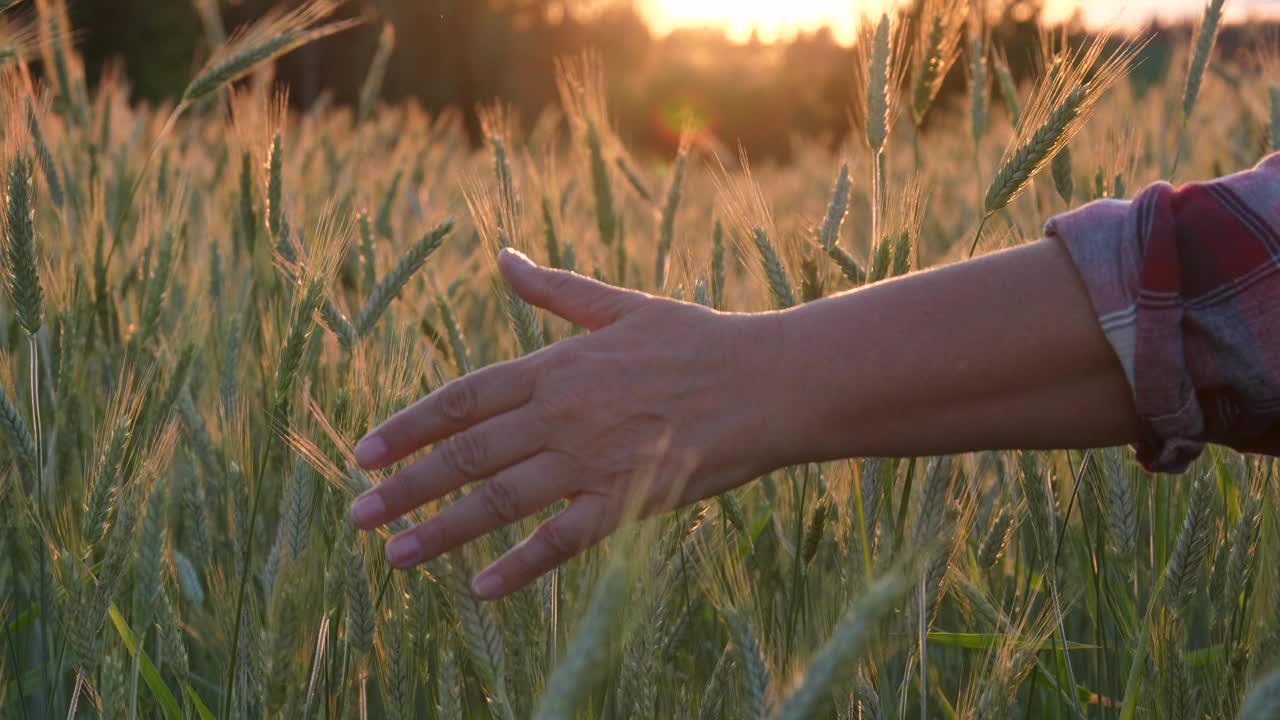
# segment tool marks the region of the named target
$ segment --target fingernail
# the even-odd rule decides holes
[[[386,544],[385,553],[388,561],[392,566],[401,567],[410,564],[415,560],[422,550],[421,543],[414,534],[406,534],[394,537]]]
[[[370,434],[361,439],[355,447],[354,452],[357,463],[365,467],[378,463],[387,451],[387,444],[378,434]]]
[[[385,502],[379,494],[373,491],[369,491],[358,497],[352,504],[350,510],[350,516],[353,523],[358,526],[364,527],[370,524],[385,512],[386,508]]]
[[[512,247],[505,247],[502,252],[516,260],[526,265],[533,265],[534,263],[529,257],[519,250]]]
[[[472,592],[481,599],[492,599],[498,595],[502,586],[502,581],[500,576],[494,571],[484,571],[473,580],[472,587]]]

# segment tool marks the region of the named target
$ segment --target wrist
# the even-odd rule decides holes
[[[742,361],[736,364],[744,370],[737,383],[743,398],[752,398],[749,423],[754,455],[759,455],[760,473],[790,465],[845,456],[839,437],[839,428],[845,425],[848,404],[839,401],[843,393],[832,371],[837,362],[830,356],[834,348],[829,339],[813,335],[812,309],[807,305],[786,310],[735,316],[743,324],[748,342]]]

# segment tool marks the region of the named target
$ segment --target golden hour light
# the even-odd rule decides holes
[[[661,35],[683,28],[703,28],[722,31],[734,42],[746,42],[754,35],[761,41],[767,43],[787,40],[800,32],[811,32],[823,27],[829,28],[838,42],[848,45],[853,43],[858,18],[863,15],[877,15],[887,7],[911,5],[890,0],[795,0],[788,2],[773,0],[644,0],[639,7],[652,29]],[[1138,27],[1154,18],[1166,22],[1184,21],[1196,17],[1204,7],[1204,0],[1134,0],[1117,4],[1108,0],[1045,0],[1040,7],[1042,22],[1059,22],[1076,17],[1091,27]],[[1244,0],[1228,7],[1225,12],[1226,19],[1237,21],[1276,16],[1280,10],[1271,0]],[[1029,11],[1032,5],[1023,6]]]
[[[1280,0],[0,0],[0,720],[321,720],[797,720],[1280,719]]]
[[[855,0],[810,0],[806,2],[779,2],[775,0],[650,0],[643,8],[652,27],[661,34],[681,27],[704,27],[723,30],[735,41],[745,41],[755,32],[761,41],[770,42],[788,37],[799,31],[811,31],[824,26],[830,27],[838,40],[845,44],[852,41],[858,15],[878,11],[881,4],[873,0],[859,3]]]

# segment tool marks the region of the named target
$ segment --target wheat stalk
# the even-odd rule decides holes
[[[825,277],[819,266],[818,259],[820,248],[806,245],[799,248],[799,277],[800,303],[807,303],[825,296]]]
[[[34,483],[38,461],[34,441],[22,416],[5,393],[3,387],[0,387],[0,424],[10,448],[18,463],[19,469],[27,484]]]
[[[848,164],[842,163],[839,173],[831,191],[831,195],[823,221],[819,231],[819,242],[825,251],[838,243],[841,227],[847,214],[851,187],[851,181]]]
[[[1069,146],[1064,144],[1051,161],[1051,174],[1055,189],[1065,204],[1070,204],[1074,194],[1074,185],[1071,152]]]
[[[1025,188],[1031,177],[1039,171],[1065,143],[1071,129],[1080,125],[1076,122],[1088,96],[1084,87],[1077,87],[1062,100],[1061,104],[1052,111],[1034,133],[1008,155],[994,177],[985,195],[983,209],[985,213],[989,215],[1003,208]]]
[[[960,717],[985,718],[1000,717],[1005,714],[1014,698],[1019,683],[1032,669],[1036,654],[1052,633],[1052,619],[1044,613],[1034,620],[1029,609],[1017,624],[1008,628],[1007,632],[1001,636],[999,643],[989,654],[989,661],[975,675],[961,705]]]
[[[2,235],[1,243],[5,261],[3,276],[5,288],[12,303],[17,321],[28,334],[34,336],[42,326],[43,308],[43,294],[37,267],[39,263],[34,223],[35,203],[32,164],[29,157],[19,154],[12,160],[9,168]]]
[[[395,47],[395,28],[390,22],[384,24],[383,28],[379,35],[378,42],[373,59],[361,88],[359,96],[357,118],[362,123],[367,122],[372,116],[375,103],[380,93],[392,53]]]
[[[361,338],[367,337],[377,322],[385,312],[392,300],[399,296],[409,281],[422,267],[430,256],[441,247],[445,239],[452,230],[454,225],[452,220],[446,220],[427,232],[403,254],[396,264],[383,278],[370,294],[364,306],[357,315],[354,324],[356,335]]]
[[[561,256],[561,244],[558,239],[552,201],[548,196],[544,195],[541,202],[541,210],[544,232],[544,240],[549,266],[558,269],[569,269],[564,267],[564,262]]]
[[[863,126],[865,139],[874,156],[879,154],[884,148],[898,114],[900,103],[899,89],[908,64],[907,26],[888,13],[882,13],[874,26],[864,16],[859,26],[857,51],[854,67],[854,91],[859,94],[865,93],[865,97],[854,97],[854,124]]]
[[[608,562],[591,595],[591,599],[569,646],[548,682],[546,691],[533,717],[539,720],[573,717],[578,707],[604,671],[610,652],[610,638],[616,631],[628,601],[632,562],[624,553],[620,553]]]
[[[724,704],[725,686],[729,680],[729,674],[733,664],[732,653],[730,649],[726,648],[721,653],[708,679],[699,704],[698,720],[712,720],[720,717]]]
[[[512,720],[514,715],[507,698],[506,681],[505,648],[493,604],[481,603],[470,591],[465,584],[466,565],[461,563],[461,555],[454,555],[456,564],[445,571],[444,576],[450,602],[458,616],[464,649],[483,685],[492,696],[493,708],[500,720]]]
[[[787,272],[767,234],[763,228],[757,227],[752,230],[752,239],[760,257],[763,270],[768,282],[769,292],[772,306],[776,309],[785,309],[795,305],[796,301]]]
[[[654,203],[654,197],[647,184],[640,176],[640,172],[634,166],[624,155],[617,155],[615,159],[615,165],[623,175],[632,189],[645,203],[650,205]]]
[[[925,0],[919,19],[920,31],[914,69],[914,78],[912,86],[912,118],[917,128],[922,127],[927,113],[941,87],[946,76],[958,56],[963,24],[968,12],[967,1],[951,2],[945,0]]]
[[[660,230],[655,269],[655,287],[661,288],[665,286],[667,259],[675,238],[675,217],[680,204],[682,186],[689,149],[688,135],[683,135],[671,172],[671,176],[665,196],[660,223]]]
[[[106,537],[108,529],[113,526],[112,517],[131,476],[126,465],[126,455],[132,442],[141,409],[141,394],[134,390],[132,376],[126,375],[111,404],[104,426],[106,430],[101,439],[81,520],[81,533],[87,545],[93,549]]]
[[[1071,139],[1079,130],[1101,96],[1126,73],[1141,44],[1126,40],[1119,47],[1104,55],[1104,38],[1096,38],[1074,52],[1058,55],[1035,90],[1019,129],[1006,150],[999,169],[994,175],[985,195],[981,221],[969,254],[973,254],[981,237],[981,229],[990,216],[1007,206],[1026,187],[1029,182]]]
[[[194,608],[199,609],[203,607],[205,602],[205,592],[201,582],[199,572],[190,558],[180,551],[175,550],[173,557],[173,568],[181,595],[184,602]]]
[[[173,266],[175,251],[175,239],[173,230],[167,229],[161,233],[155,260],[147,281],[141,316],[140,329],[138,335],[139,345],[144,345],[156,336],[160,314],[164,306]]]
[[[253,24],[235,31],[224,45],[216,50],[199,72],[192,78],[182,95],[183,102],[188,103],[212,92],[246,74],[262,63],[270,61],[303,45],[352,27],[359,23],[353,20],[332,22],[324,25],[319,24],[334,13],[340,4],[335,0],[311,0],[293,10],[271,12]]]
[[[1198,98],[1203,78],[1215,45],[1226,0],[1209,0],[1205,5],[1203,15],[1197,28],[1187,71],[1182,102],[1182,113],[1184,120],[1190,117]]]
[[[375,240],[372,224],[368,212],[362,208],[356,216],[359,241],[358,246],[360,261],[361,278],[362,290],[366,293],[370,292],[376,283],[376,261]]]
[[[1136,543],[1137,532],[1133,477],[1124,463],[1119,451],[1113,449],[1104,451],[1102,467],[1105,471],[1105,481],[1104,496],[1106,500],[1106,515],[1108,535],[1114,551],[1122,563],[1127,563],[1133,556]]]
[[[383,195],[382,201],[379,206],[374,225],[377,236],[390,239],[394,234],[394,229],[392,223],[392,216],[396,201],[399,196],[400,187],[403,177],[403,169],[397,169],[393,176],[391,181]]]
[[[596,125],[592,123],[587,126],[586,136],[593,190],[596,203],[597,226],[599,230],[601,242],[606,246],[612,245],[619,233],[619,219],[616,212],[611,183],[600,136]]]
[[[975,147],[979,145],[987,129],[988,79],[986,36],[979,34],[971,38],[969,44],[969,73],[970,125],[972,137]]]
[[[441,316],[441,320],[445,327],[451,353],[458,371],[459,375],[466,375],[472,368],[470,353],[466,340],[458,324],[452,308],[444,294],[438,294],[436,300],[437,308]]]
[[[43,0],[37,4],[41,38],[41,49],[46,69],[51,67],[61,96],[71,111],[70,116],[81,128],[87,124],[85,91],[79,65],[68,48],[69,19],[65,0]]]
[[[249,151],[245,150],[241,155],[241,165],[239,179],[239,211],[238,216],[240,232],[248,252],[253,255],[258,228],[258,220],[254,205],[253,190],[253,170],[252,157]]]
[[[1227,622],[1234,619],[1240,605],[1249,603],[1246,592],[1251,586],[1261,519],[1261,504],[1257,496],[1250,495],[1245,501],[1241,509],[1240,517],[1232,533],[1229,554],[1226,558],[1226,574],[1224,588],[1221,593],[1216,593],[1211,596],[1217,598],[1220,611],[1217,618],[1220,627],[1226,626]]]
[[[710,290],[712,306],[717,309],[724,309],[724,294],[726,281],[724,255],[725,257],[725,248],[723,238],[723,228],[719,220],[715,221],[713,229]]]
[[[291,395],[301,367],[302,358],[308,344],[327,290],[346,251],[350,233],[349,228],[338,226],[330,216],[318,223],[316,234],[319,240],[301,269],[286,274],[295,278],[300,290],[295,296],[285,342],[277,362],[269,402],[268,418],[273,430],[282,432],[289,424],[293,399]],[[264,480],[259,476],[252,492],[242,553],[236,596],[231,647],[243,649],[228,664],[224,687],[224,697],[232,697],[238,675],[247,672],[244,661],[247,654],[244,633],[246,594],[250,578],[249,568],[255,539]],[[273,456],[275,432],[271,432],[261,445],[256,470],[260,473],[269,473]],[[229,702],[224,705],[223,719],[228,719],[233,705]],[[288,263],[286,258],[276,258],[283,265]]]
[[[350,648],[355,655],[356,661],[362,665],[367,662],[374,645],[375,635],[375,618],[373,601],[370,593],[369,582],[365,567],[364,554],[359,542],[353,537],[349,537],[344,549],[347,556],[345,580],[346,614],[346,637]]]
[[[162,484],[156,483],[148,494],[145,504],[146,508],[137,536],[137,551],[131,572],[134,581],[133,616],[144,629],[153,623],[162,577],[162,563],[166,534],[165,518],[167,497]]]
[[[1165,577],[1164,591],[1166,600],[1175,608],[1182,610],[1196,590],[1207,552],[1213,482],[1208,476],[1202,475],[1196,479],[1189,498],[1187,512],[1175,546],[1169,557],[1164,573]]]
[[[872,46],[867,81],[867,120],[866,137],[869,146],[876,155],[883,149],[890,128],[890,95],[895,89],[889,79],[890,23],[887,13],[883,13],[876,27]]]
[[[578,56],[556,60],[556,81],[563,108],[587,153],[587,168],[595,201],[596,222],[602,244],[611,248],[620,231],[620,218],[617,213],[606,157],[605,143],[612,140],[608,133],[608,118],[605,100],[605,88],[602,64],[596,55],[585,53]]]
[[[64,193],[54,158],[41,130],[38,116],[33,101],[29,97],[26,103],[26,112],[27,127],[36,150],[36,157],[45,180],[50,199],[55,208],[61,209],[64,204]]]
[[[479,233],[489,246],[494,258],[505,248],[517,248],[512,231],[519,232],[519,226],[513,206],[499,198],[494,198],[481,187],[473,187],[467,191],[466,198],[473,219],[478,227]],[[541,326],[531,305],[517,294],[509,285],[501,285],[495,279],[495,290],[498,294],[503,309],[522,351],[527,354],[539,349],[543,342]]]
[[[755,634],[744,613],[736,610],[727,610],[724,615],[742,666],[743,678],[746,693],[743,699],[747,719],[758,720],[765,718],[769,712],[770,673]]]
[[[1014,515],[1002,507],[993,520],[980,546],[977,555],[978,566],[985,569],[990,569],[998,562],[1012,534],[1014,527]]]
[[[1021,113],[1021,108],[1016,85],[1011,71],[1009,67],[1007,57],[1003,49],[994,49],[992,55],[995,74],[998,81],[1003,101],[1010,117],[1010,123],[1015,129],[1020,125]]]
[[[820,651],[811,661],[800,685],[783,699],[772,717],[778,720],[799,720],[812,717],[819,711],[843,671],[852,666],[864,652],[873,635],[885,616],[894,609],[901,598],[912,587],[912,574],[903,567],[896,567],[879,579],[845,612]]]

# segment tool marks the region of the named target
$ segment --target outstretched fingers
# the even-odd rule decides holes
[[[572,482],[559,456],[543,452],[519,464],[503,470],[477,486],[467,495],[442,510],[433,517],[391,538],[385,548],[387,560],[393,567],[407,568],[432,559],[484,535],[535,513],[568,494]]]
[[[582,551],[599,542],[613,530],[617,523],[617,517],[611,512],[604,496],[583,494],[574,497],[563,511],[543,523],[523,541],[476,576],[472,583],[472,590],[481,599],[490,600],[499,598],[517,590],[564,563]]]
[[[479,481],[534,455],[542,449],[547,427],[528,405],[485,421],[449,437],[436,445],[432,452],[399,471],[389,479],[362,494],[351,506],[351,520],[356,527],[367,530],[386,524],[422,505],[472,482]]]
[[[356,461],[365,469],[379,469],[402,459],[424,446],[459,432],[496,415],[524,405],[532,397],[534,381],[532,364],[525,360],[515,360],[485,367],[447,384],[389,418],[359,441],[355,449]]]

